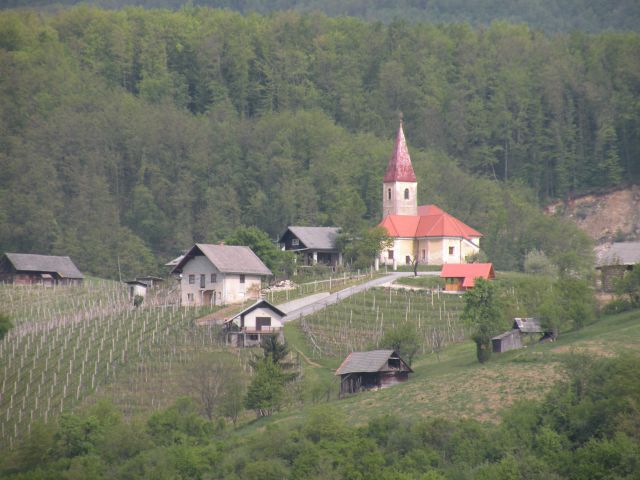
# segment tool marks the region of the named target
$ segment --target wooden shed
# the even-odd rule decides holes
[[[408,380],[408,374],[414,372],[395,350],[374,350],[363,352],[353,352],[348,355],[336,372],[341,378],[340,396],[371,389],[385,388]]]
[[[608,292],[613,292],[617,281],[622,278],[627,271],[633,270],[635,264],[640,263],[640,242],[616,242],[611,245],[609,249],[599,255],[596,269],[601,272],[601,283],[603,291]]]
[[[62,285],[80,285],[85,278],[68,256],[58,256],[15,253],[5,253],[0,260],[0,283],[10,283],[18,285],[41,285],[45,286]]]
[[[492,338],[492,351],[495,353],[502,353],[510,350],[523,348],[526,338],[534,339],[537,336],[536,342],[544,342],[550,339],[554,339],[556,335],[553,330],[543,327],[539,318],[514,318],[512,329]]]

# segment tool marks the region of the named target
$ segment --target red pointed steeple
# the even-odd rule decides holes
[[[403,125],[401,119],[393,152],[388,164],[388,166],[383,181],[386,182],[415,182],[417,181],[411,162],[403,130]]]

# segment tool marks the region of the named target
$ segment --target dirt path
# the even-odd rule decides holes
[[[295,351],[304,359],[306,363],[315,368],[324,368],[323,366],[317,363],[310,359],[300,350],[296,348],[295,347]]]

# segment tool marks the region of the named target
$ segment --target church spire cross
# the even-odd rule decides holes
[[[415,182],[417,181],[411,162],[403,130],[402,116],[400,116],[400,123],[393,152],[388,164],[388,166],[383,181],[386,182]]]

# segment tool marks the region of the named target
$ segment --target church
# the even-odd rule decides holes
[[[398,131],[393,152],[383,179],[383,218],[380,224],[394,241],[392,247],[381,252],[379,263],[392,266],[413,264],[417,260],[419,264],[436,265],[466,263],[466,258],[479,252],[481,233],[434,205],[417,205],[417,180],[411,162],[401,122]]]

